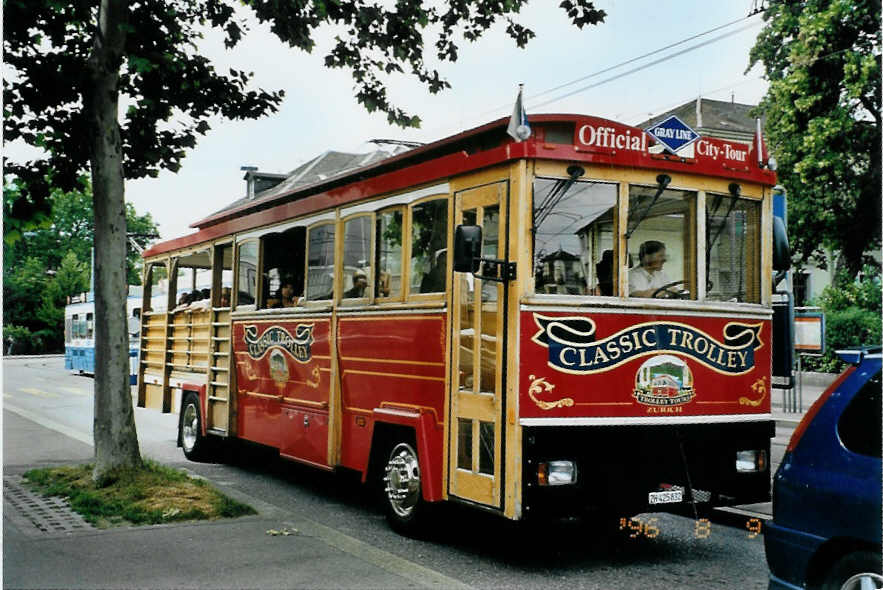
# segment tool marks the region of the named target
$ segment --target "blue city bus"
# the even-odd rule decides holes
[[[72,298],[70,303],[65,307],[65,368],[73,373],[92,375],[95,369],[95,312],[94,293],[89,292]],[[130,383],[135,385],[138,363],[141,310],[141,288],[130,286],[127,301],[127,320],[129,339]]]

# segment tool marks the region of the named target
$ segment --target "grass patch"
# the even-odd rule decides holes
[[[256,513],[253,508],[223,495],[203,480],[190,478],[184,472],[161,465],[151,460],[145,460],[143,468],[122,470],[113,473],[100,485],[92,481],[93,464],[30,470],[23,475],[35,490],[45,495],[66,497],[74,510],[90,523],[100,528],[119,526],[157,524],[181,521],[236,517]]]

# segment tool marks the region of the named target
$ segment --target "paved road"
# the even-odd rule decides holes
[[[259,509],[260,515],[230,521],[93,532],[80,536],[47,538],[30,535],[10,519],[8,505],[4,505],[4,586],[155,587],[450,587],[458,584],[476,587],[625,588],[766,588],[767,572],[760,535],[718,519],[708,523],[673,515],[641,515],[632,527],[611,533],[575,524],[528,528],[477,512],[451,506],[443,510],[441,522],[428,540],[405,539],[389,530],[372,496],[351,475],[324,473],[269,457],[260,451],[242,450],[223,464],[185,462],[175,443],[176,417],[140,409],[135,411],[143,453],[203,476]],[[45,360],[4,360],[4,476],[16,475],[31,465],[86,460],[91,454],[91,380],[64,373],[59,359]],[[290,536],[270,536],[267,529],[297,531]]]

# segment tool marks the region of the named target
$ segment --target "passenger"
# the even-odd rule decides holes
[[[220,307],[230,307],[230,303],[231,289],[230,287],[223,287],[221,293],[219,304]]]
[[[420,293],[430,293],[445,292],[445,288],[446,268],[447,264],[446,260],[447,252],[447,248],[437,250],[433,265],[421,280],[420,289]]]
[[[648,240],[641,244],[639,251],[639,266],[629,271],[629,297],[651,297],[664,286],[673,282],[662,269],[664,264],[667,260],[665,244],[655,240]]]
[[[360,298],[365,296],[365,291],[367,287],[368,283],[367,277],[365,271],[361,269],[357,269],[353,272],[352,279],[352,287],[344,293],[343,298]]]
[[[295,290],[293,284],[290,282],[285,282],[280,290],[281,307],[295,307],[297,302],[297,298],[295,294]]]

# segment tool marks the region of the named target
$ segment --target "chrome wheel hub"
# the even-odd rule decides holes
[[[394,512],[401,517],[407,517],[412,514],[420,498],[420,471],[416,453],[410,445],[401,442],[392,451],[386,466],[384,481],[387,498]]]
[[[190,451],[195,447],[199,430],[198,412],[196,406],[192,403],[188,403],[184,410],[184,414],[182,418],[182,443],[185,450]]]

